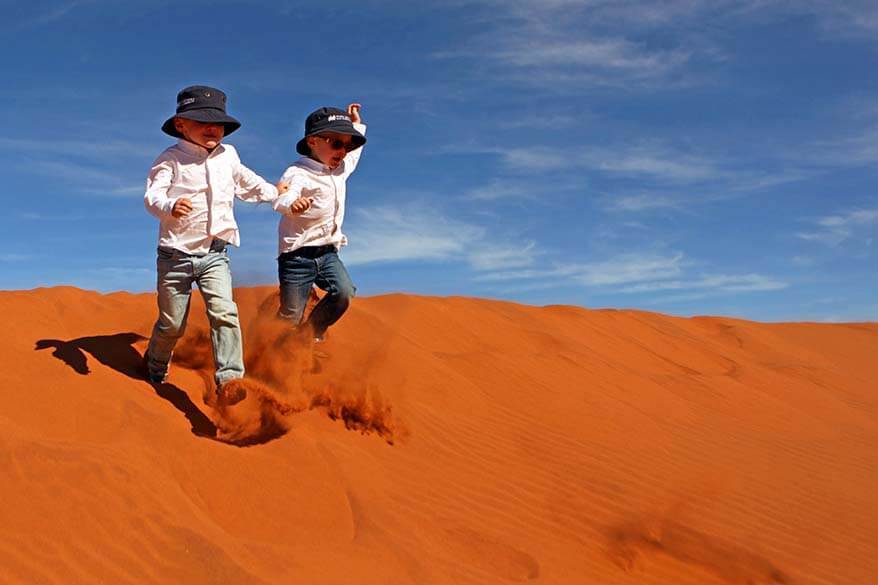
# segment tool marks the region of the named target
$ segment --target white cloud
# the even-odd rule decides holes
[[[835,0],[805,0],[797,9],[803,11],[809,11],[815,15],[826,31],[838,36],[859,36],[866,35],[871,36],[878,32],[878,7],[873,0],[846,0],[842,2]]]
[[[0,256],[0,262],[10,262],[10,263],[27,261],[33,258],[33,256],[24,254],[16,253],[2,253]]]
[[[395,207],[378,207],[354,211],[350,228],[348,232],[352,245],[344,250],[344,262],[353,265],[388,262],[433,261],[462,260],[475,270],[485,272],[522,268],[532,265],[539,254],[536,243],[532,241],[512,244],[491,237],[491,233],[483,227],[447,218],[437,210],[423,205],[411,205],[402,209]]]
[[[502,283],[509,289],[508,283],[515,282],[514,290],[525,290],[532,284],[539,287],[539,281],[582,285],[591,289],[604,289],[609,292],[632,294],[653,293],[659,291],[687,291],[671,300],[688,300],[725,294],[780,290],[788,287],[788,283],[778,279],[756,273],[740,274],[702,274],[695,276],[687,276],[687,271],[694,263],[685,259],[684,253],[678,252],[670,255],[648,254],[622,254],[603,261],[554,266],[548,269],[527,269],[499,271],[478,276],[475,280],[486,283]]]
[[[681,51],[650,51],[644,47],[621,38],[611,38],[592,40],[570,40],[552,43],[528,41],[512,44],[493,52],[482,53],[482,55],[498,60],[510,65],[524,67],[545,67],[571,65],[578,65],[622,72],[639,77],[652,77],[664,74],[667,70],[682,65],[690,57],[689,53]]]
[[[413,207],[403,209],[387,206],[356,210],[349,233],[351,241],[357,244],[345,250],[345,261],[351,265],[381,262],[394,262],[418,260],[444,260],[463,255],[470,245],[484,237],[484,229],[479,227],[447,219],[428,209]]]
[[[82,193],[87,193],[116,196],[127,196],[137,193],[143,193],[145,189],[145,180],[141,183],[131,183],[128,176],[124,176],[92,165],[59,160],[38,160],[23,164],[18,167],[41,177],[50,177],[63,181],[72,190]],[[56,187],[53,191],[59,191]]]
[[[815,259],[809,256],[796,255],[791,258],[791,261],[794,265],[806,267],[812,266],[816,263]]]
[[[45,2],[31,2],[23,12],[29,13],[24,19],[16,21],[13,19],[8,19],[7,24],[19,29],[26,29],[45,25],[64,18],[78,9],[82,7],[95,2],[97,0],[74,0],[58,3],[52,3],[48,6],[44,6]]]
[[[572,276],[573,280],[589,286],[601,286],[625,284],[636,282],[661,280],[674,277],[682,273],[684,261],[682,252],[670,256],[657,256],[630,254],[619,256],[602,262],[583,264],[576,266],[577,272]]]
[[[646,193],[641,194],[621,196],[609,198],[608,197],[604,208],[610,211],[635,212],[658,209],[676,209],[681,207],[681,201],[670,196]]]
[[[642,177],[674,183],[686,183],[731,178],[733,173],[722,168],[719,162],[703,155],[696,155],[664,144],[642,141],[637,144],[620,146],[614,145],[563,148],[540,146],[528,148],[501,148],[458,145],[444,149],[449,152],[470,152],[498,155],[507,169],[514,172],[541,173],[562,170],[588,169],[616,177]]]
[[[580,112],[577,116],[558,114],[537,117],[535,116],[526,116],[503,120],[497,122],[499,127],[510,129],[529,128],[536,128],[540,129],[551,128],[561,128],[578,127],[583,125],[584,120],[590,116]]]
[[[487,282],[517,280],[548,279],[561,279],[590,286],[602,286],[615,285],[672,278],[681,274],[684,263],[682,252],[669,256],[630,254],[620,255],[604,261],[589,263],[573,263],[548,269],[514,270],[504,271],[478,276],[476,280]]]
[[[720,169],[716,162],[705,157],[684,152],[665,146],[641,144],[617,149],[590,149],[582,155],[581,160],[585,165],[592,169],[622,176],[645,176],[675,182],[692,182],[720,178],[728,174]]]
[[[745,292],[779,290],[788,287],[787,283],[773,278],[751,273],[742,275],[705,275],[693,280],[681,280],[645,283],[620,289],[620,292],[637,293],[667,290],[705,289],[729,292]]]
[[[465,194],[465,198],[477,201],[494,201],[504,199],[518,199],[522,200],[533,199],[537,199],[534,190],[518,182],[494,180],[488,184],[471,189]]]
[[[825,153],[830,161],[839,164],[872,164],[878,161],[878,126],[873,126],[862,131],[857,135],[829,144]]]
[[[124,158],[137,157],[153,159],[161,149],[153,148],[140,142],[118,140],[96,141],[74,140],[34,139],[0,137],[0,150],[10,151],[15,153],[28,152],[42,154],[57,154],[68,156],[94,158]]]
[[[535,261],[536,254],[535,242],[529,242],[523,248],[498,247],[478,248],[469,255],[469,262],[474,269],[484,271],[496,271],[514,269],[532,265]]]
[[[660,27],[688,27],[697,19],[708,19],[713,23],[732,20],[770,22],[804,14],[813,16],[824,30],[837,35],[848,36],[878,31],[878,6],[871,0],[759,0],[546,0],[539,2],[528,0],[464,0],[457,3],[467,5],[495,5],[511,12],[521,19],[534,23],[543,23],[562,12],[581,23],[586,15],[588,25],[605,27],[622,26],[652,29]]]
[[[674,35],[674,44],[649,42],[646,36],[639,38],[632,37],[631,22],[642,20],[643,10],[635,6],[630,17],[640,12],[636,18],[619,18],[619,14],[609,17],[610,27],[603,17],[612,11],[613,3],[593,1],[518,2],[479,1],[459,2],[458,5],[474,5],[490,11],[482,14],[483,26],[480,33],[457,47],[434,53],[437,58],[466,59],[480,65],[479,75],[541,88],[551,80],[553,91],[562,87],[579,92],[592,87],[614,87],[628,90],[644,87],[654,88],[669,85],[678,86],[695,52],[710,56],[701,47],[687,44],[686,35]],[[471,13],[468,18],[480,18]]]
[[[831,215],[820,218],[814,222],[818,228],[813,231],[799,233],[798,237],[805,240],[818,242],[833,246],[837,246],[852,238],[863,239],[870,245],[873,237],[866,232],[870,227],[878,224],[878,208],[874,209],[860,209],[851,211],[838,215]]]

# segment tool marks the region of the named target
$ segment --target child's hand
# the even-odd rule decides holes
[[[172,208],[172,216],[176,218],[180,218],[184,217],[189,214],[192,210],[192,206],[191,201],[187,198],[178,198]]]
[[[313,203],[313,198],[309,197],[301,196],[291,204],[290,209],[290,214],[298,214],[302,213],[306,211],[310,208]]]
[[[362,123],[360,114],[361,104],[357,103],[352,103],[347,106],[347,112],[351,119],[352,123]]]
[[[281,182],[277,182],[275,186],[276,186],[279,195],[281,195],[285,193],[289,190],[289,185],[285,183]]]
[[[300,192],[300,197],[293,202],[290,207],[290,214],[298,214],[307,211],[314,204],[314,197],[317,192],[319,192],[319,188],[312,189],[306,188],[302,188]]]

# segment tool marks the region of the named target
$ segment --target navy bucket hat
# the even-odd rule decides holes
[[[326,132],[331,132],[351,136],[352,151],[362,146],[367,142],[365,136],[355,129],[348,113],[341,109],[330,107],[323,107],[313,112],[306,118],[305,127],[305,136],[296,144],[296,152],[307,157],[310,153],[310,148],[307,143],[307,137]]]
[[[179,117],[205,123],[214,123],[223,124],[226,137],[241,126],[240,122],[234,118],[226,114],[226,94],[218,89],[206,86],[189,86],[178,92],[176,113],[162,125],[162,129],[165,133],[177,138],[184,138],[174,127],[174,118]]]

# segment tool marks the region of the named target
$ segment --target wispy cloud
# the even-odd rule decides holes
[[[521,183],[521,181],[513,181],[493,180],[488,184],[470,189],[464,196],[464,198],[476,201],[494,201],[504,199],[532,200],[537,198],[537,193],[535,189]]]
[[[706,273],[694,275],[688,274],[695,262],[687,260],[682,252],[669,255],[628,253],[616,256],[603,261],[560,265],[547,269],[527,269],[499,271],[478,276],[475,280],[486,283],[516,283],[516,289],[534,284],[538,286],[540,281],[581,285],[599,291],[627,294],[640,294],[664,291],[684,291],[689,299],[737,293],[780,290],[789,287],[788,283],[779,279],[755,273],[738,274]]]
[[[684,264],[684,256],[681,252],[670,256],[656,256],[633,254],[622,255],[602,262],[574,265],[576,271],[572,276],[573,280],[588,286],[603,286],[624,284],[635,282],[664,280],[678,275],[682,272]]]
[[[62,3],[35,17],[31,22],[35,24],[45,24],[64,17],[78,7],[88,3],[81,0],[75,0],[70,2]]]
[[[27,211],[18,213],[17,217],[24,221],[47,222],[65,221],[63,222],[81,221],[87,219],[92,219],[91,216],[75,214],[46,213],[42,211],[36,212]]]
[[[684,264],[684,256],[681,252],[668,256],[649,254],[624,254],[603,261],[587,263],[572,263],[545,269],[513,270],[496,272],[479,276],[476,280],[487,282],[517,280],[552,279],[560,279],[589,286],[606,286],[667,279],[679,276],[682,272]]]
[[[669,70],[684,64],[690,58],[690,53],[678,50],[648,50],[645,46],[620,38],[609,38],[592,40],[560,40],[553,42],[544,42],[537,40],[529,40],[510,42],[504,47],[494,51],[482,52],[482,56],[488,57],[512,66],[540,68],[559,66],[582,66],[635,78],[650,78],[664,75]]]
[[[30,260],[33,256],[25,254],[15,253],[2,253],[0,256],[0,262],[5,262],[9,263],[18,262],[22,262]]]
[[[483,227],[447,218],[438,210],[425,205],[412,205],[403,208],[384,206],[353,211],[351,227],[348,231],[352,245],[345,249],[345,262],[354,265],[397,262],[458,260],[466,263],[472,269],[482,273],[526,267],[532,265],[540,254],[536,242],[508,243],[497,237]]]
[[[607,90],[629,93],[641,91],[664,91],[713,83],[715,64],[732,58],[732,53],[722,49],[723,37],[709,34],[703,25],[706,20],[712,23],[740,21],[754,14],[764,20],[764,6],[775,0],[582,0],[578,1],[458,0],[450,3],[468,9],[468,18],[484,23],[479,33],[465,42],[436,53],[437,57],[470,60],[482,76],[558,93],[588,93]]]
[[[70,0],[58,2],[32,2],[23,10],[19,14],[23,14],[23,18],[19,19],[7,19],[7,26],[15,30],[25,30],[49,24],[62,19],[84,6],[94,3],[96,0]]]
[[[622,176],[643,176],[677,182],[692,182],[720,178],[727,175],[716,162],[703,156],[681,151],[664,146],[648,144],[640,144],[607,152],[602,149],[591,149],[582,155],[581,160],[587,166],[592,169]]]
[[[679,183],[687,183],[729,177],[730,172],[722,168],[718,162],[706,156],[689,152],[656,142],[641,141],[630,145],[609,145],[575,146],[566,148],[541,146],[537,145],[529,148],[502,148],[467,145],[455,145],[446,147],[447,152],[468,152],[497,155],[508,171],[524,173],[540,173],[561,170],[589,170],[621,177],[641,177]]]
[[[682,202],[677,198],[671,196],[652,193],[641,193],[641,194],[610,197],[605,198],[604,208],[609,211],[630,212],[638,212],[659,209],[678,209],[682,207]]]
[[[798,235],[801,239],[823,243],[832,246],[837,246],[849,239],[856,238],[864,240],[867,245],[871,245],[874,237],[874,229],[869,230],[869,228],[878,225],[878,208],[872,209],[859,209],[836,215],[825,216],[815,221],[817,227],[813,231],[801,232]]]
[[[406,209],[384,206],[354,210],[352,226],[349,230],[351,240],[357,243],[345,252],[345,260],[352,265],[382,262],[395,262],[419,260],[444,260],[454,257],[461,257],[472,243],[482,239],[485,233],[483,228],[448,219],[425,209],[411,206]]]
[[[770,21],[803,15],[810,15],[828,32],[845,36],[878,31],[878,7],[870,0],[800,0],[793,2],[786,0],[547,0],[536,2],[528,0],[458,0],[458,4],[501,6],[522,19],[537,23],[561,12],[569,14],[578,20],[587,14],[593,26],[610,27],[614,25],[650,29],[661,27],[686,27],[695,19],[708,19],[712,22],[731,21]]]
[[[811,147],[807,157],[812,160],[814,164],[837,166],[854,166],[878,163],[878,124],[864,129],[858,129],[856,133],[846,137],[828,141],[822,141]]]
[[[837,36],[871,36],[878,32],[878,6],[871,0],[847,0],[843,2],[832,0],[806,0],[792,10],[809,11],[816,16],[825,30]]]
[[[535,242],[531,241],[519,248],[515,247],[492,247],[480,248],[470,253],[468,260],[473,269],[483,271],[500,271],[525,267],[533,265],[538,255]]]
[[[138,161],[151,160],[159,150],[141,142],[118,140],[97,141],[8,137],[0,137],[0,152],[6,153],[6,161],[15,161],[9,172],[28,174],[62,184],[64,192],[74,191],[80,193],[124,197],[144,192],[145,185],[145,169],[135,172],[129,169]],[[58,192],[57,184],[52,186],[51,191]]]
[[[814,171],[780,170],[776,172],[747,169],[744,161],[734,165],[730,163],[726,166],[714,162],[715,173],[711,176],[705,173],[701,179],[688,181],[672,174],[659,180],[656,189],[644,188],[641,192],[633,194],[607,194],[602,197],[602,207],[609,212],[638,213],[663,210],[686,212],[698,205],[743,197],[790,183],[804,180],[814,175]],[[679,187],[672,191],[675,182],[687,188]],[[687,186],[686,183],[694,183],[696,187]]]
[[[643,283],[619,289],[619,292],[632,293],[638,293],[671,290],[706,289],[727,292],[746,292],[779,290],[789,287],[788,283],[778,279],[754,273],[739,275],[727,275],[721,274],[705,275],[689,280],[677,280],[658,282]]]
[[[97,141],[43,139],[0,137],[0,150],[18,153],[25,152],[43,154],[54,154],[84,158],[111,158],[154,157],[159,150],[141,142],[117,140]]]
[[[60,181],[67,185],[71,191],[100,195],[119,196],[127,196],[138,193],[142,193],[145,189],[145,181],[141,183],[134,182],[130,177],[87,164],[58,160],[37,160],[23,164],[19,168],[35,175]],[[56,187],[51,191],[59,191]]]
[[[549,1],[506,0],[450,0],[447,4],[467,11],[467,19],[481,23],[480,32],[456,46],[435,52],[433,56],[443,59],[462,59],[473,63],[480,77],[527,86],[531,89],[580,93],[607,89],[617,91],[662,91],[714,83],[715,64],[735,58],[735,50],[724,48],[723,34],[711,34],[729,27],[788,21],[792,18],[810,17],[826,35],[847,37],[856,36],[874,38],[878,30],[878,8],[872,0],[802,0],[798,2],[779,0],[556,0]]]
[[[554,90],[581,91],[591,88],[611,88],[631,90],[639,88],[677,87],[688,84],[682,73],[693,55],[690,50],[654,48],[619,37],[581,39],[578,33],[568,36],[556,32],[535,34],[521,31],[500,35],[496,34],[475,43],[472,48],[438,52],[433,56],[444,59],[455,58],[486,62],[485,71],[495,78],[538,89],[552,86]]]

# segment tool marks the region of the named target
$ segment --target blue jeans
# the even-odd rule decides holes
[[[322,337],[328,327],[335,323],[348,308],[356,290],[345,267],[334,248],[330,246],[304,247],[278,256],[278,268],[280,288],[280,303],[279,316],[290,320],[296,325],[301,323],[311,290],[315,284],[327,293],[310,313],[308,321],[316,337]]]
[[[191,256],[175,250],[159,248],[157,262],[157,295],[159,316],[154,326],[147,352],[149,373],[162,375],[167,371],[175,345],[184,332],[188,316],[193,282],[197,284],[204,300],[211,331],[211,337],[215,367],[215,378],[218,386],[231,379],[244,377],[242,338],[237,307],[232,296],[232,283],[229,258],[223,246],[214,246],[210,252],[203,256]]]

